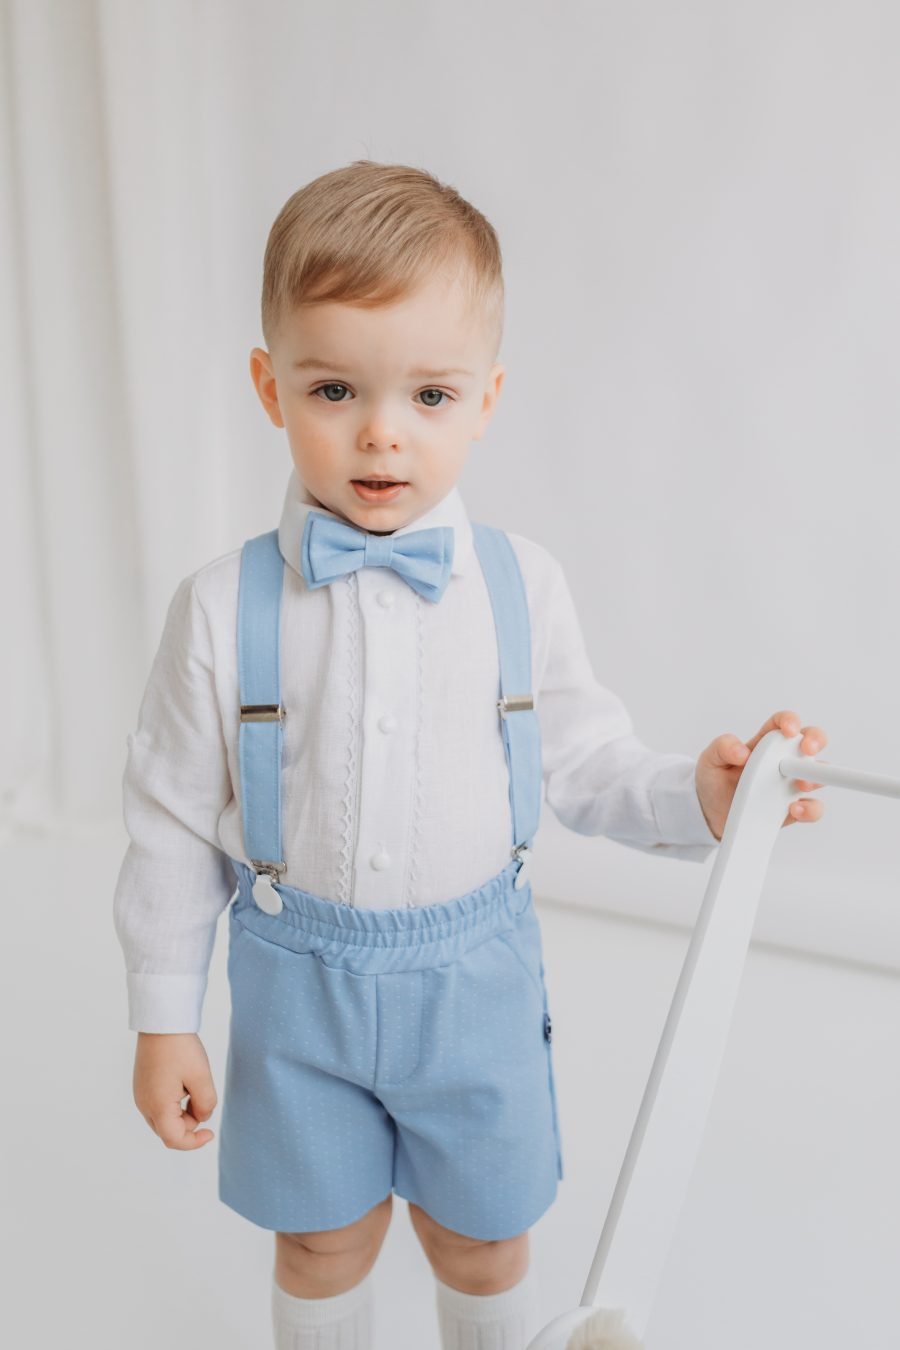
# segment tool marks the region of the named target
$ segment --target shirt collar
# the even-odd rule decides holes
[[[278,532],[279,547],[284,560],[301,576],[301,544],[307,515],[312,509],[339,520],[344,519],[319,503],[308,490],[293,466],[288,480]],[[458,487],[454,486],[443,498],[421,516],[392,532],[394,536],[433,526],[451,526],[454,532],[454,544],[451,575],[464,575],[472,554],[473,544],[471,524]]]

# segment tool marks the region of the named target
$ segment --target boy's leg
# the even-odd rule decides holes
[[[304,1298],[323,1298],[342,1293],[356,1286],[371,1270],[382,1246],[391,1219],[393,1194],[389,1193],[385,1198],[354,1223],[341,1228],[311,1233],[276,1233],[275,1280],[287,1293]]]
[[[519,1350],[535,1335],[536,1299],[530,1267],[528,1232],[510,1238],[490,1241],[466,1237],[442,1226],[417,1205],[409,1201],[410,1220],[435,1274],[438,1313],[442,1350]]]
[[[413,1202],[408,1202],[410,1220],[436,1276],[446,1284],[469,1294],[489,1295],[504,1291],[521,1281],[529,1267],[529,1235],[527,1231],[510,1238],[492,1241],[477,1239],[456,1233],[440,1224]]]
[[[276,1350],[358,1350],[367,1350],[371,1345],[374,1298],[371,1272],[390,1222],[392,1199],[391,1193],[358,1221],[342,1228],[312,1233],[277,1233],[275,1267],[272,1291],[272,1313]]]

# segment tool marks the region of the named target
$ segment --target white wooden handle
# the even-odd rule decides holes
[[[900,779],[834,765],[797,752],[804,733],[788,739],[777,728],[759,740],[741,774],[690,943],[579,1306],[556,1317],[531,1343],[527,1350],[563,1350],[572,1332],[586,1321],[595,1307],[625,1309],[628,1327],[643,1337],[699,1152],[728,1036],[770,856],[791,803],[803,794],[795,785],[798,779],[900,798]]]

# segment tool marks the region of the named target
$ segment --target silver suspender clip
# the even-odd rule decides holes
[[[505,717],[509,712],[529,710],[533,709],[533,698],[531,693],[515,695],[504,695],[497,702],[498,709],[501,717]]]
[[[282,873],[286,871],[286,863],[250,859],[257,875],[252,887],[252,892],[255,903],[266,913],[274,915],[279,913],[283,907],[282,897],[274,888],[273,881]]]
[[[533,855],[532,851],[528,845],[523,843],[515,847],[511,851],[511,856],[519,860],[520,864],[514,880],[514,889],[521,889],[527,880],[527,870]]]
[[[509,713],[532,710],[534,705],[532,693],[512,695],[504,695],[496,702],[501,718],[505,718]],[[532,850],[524,843],[514,847],[511,851],[511,856],[519,860],[520,865],[516,874],[514,882],[514,889],[521,889],[527,881],[527,869],[532,857]]]
[[[252,887],[253,898],[258,907],[266,913],[273,915],[278,914],[283,907],[282,898],[274,888],[273,883],[281,873],[286,872],[286,862],[250,859],[257,875]],[[276,721],[282,722],[287,712],[283,705],[264,704],[240,705],[240,722],[253,723]]]
[[[283,705],[240,705],[240,722],[282,721],[286,715],[286,710]]]

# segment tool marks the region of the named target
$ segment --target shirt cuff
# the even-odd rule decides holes
[[[654,778],[651,788],[651,799],[662,845],[695,846],[706,846],[703,856],[720,842],[710,828],[703,813],[697,793],[695,775],[696,761],[688,756],[681,762],[674,762],[665,766]]]
[[[207,986],[208,974],[166,974],[126,972],[130,1030],[158,1033],[196,1033],[200,1030],[202,1006]]]

